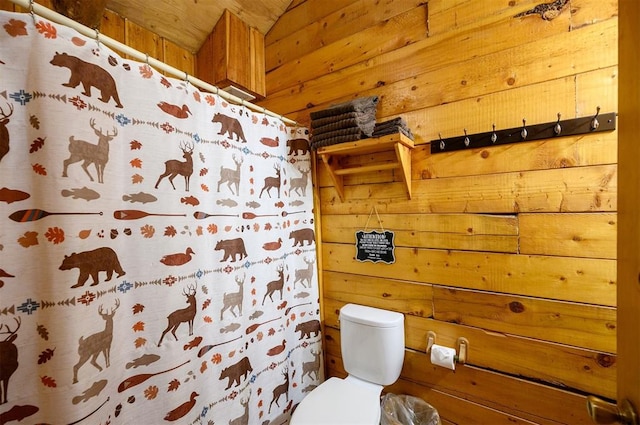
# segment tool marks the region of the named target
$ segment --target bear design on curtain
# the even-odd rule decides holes
[[[278,119],[234,105],[179,80],[164,77],[144,63],[130,61],[70,29],[29,14],[2,12],[0,16],[0,363],[0,423],[95,424],[159,424],[167,422],[190,424],[285,424],[294,405],[323,379],[312,193],[307,130],[287,127]]]

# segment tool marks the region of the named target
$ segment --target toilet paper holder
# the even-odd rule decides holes
[[[464,337],[459,337],[456,344],[457,346],[457,354],[455,358],[456,363],[465,364],[467,360],[469,341]],[[436,333],[433,331],[427,331],[427,346],[426,353],[430,354],[432,346],[436,343]]]

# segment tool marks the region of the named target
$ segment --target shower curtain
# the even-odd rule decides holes
[[[306,129],[286,127],[281,120],[229,103],[214,94],[202,92],[183,80],[167,78],[146,64],[124,59],[95,40],[35,15],[1,12],[0,25],[0,423],[63,424],[286,424],[294,406],[323,379],[310,159]]]

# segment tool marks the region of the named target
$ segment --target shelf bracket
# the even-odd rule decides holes
[[[399,133],[374,138],[363,139],[356,141],[337,144],[319,148],[317,152],[325,165],[341,201],[344,202],[345,197],[344,188],[344,175],[395,169],[399,169],[409,200],[412,196],[411,185],[411,151],[414,147],[414,141]],[[387,162],[376,164],[349,167],[345,167],[340,164],[340,157],[351,155],[360,155],[391,150],[395,151],[396,161],[391,163]]]

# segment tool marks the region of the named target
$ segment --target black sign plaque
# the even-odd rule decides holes
[[[390,231],[379,232],[375,231],[368,232],[362,231],[355,232],[356,238],[356,259],[362,262],[366,261],[377,262],[381,261],[390,264],[395,262],[394,248],[394,233]]]

